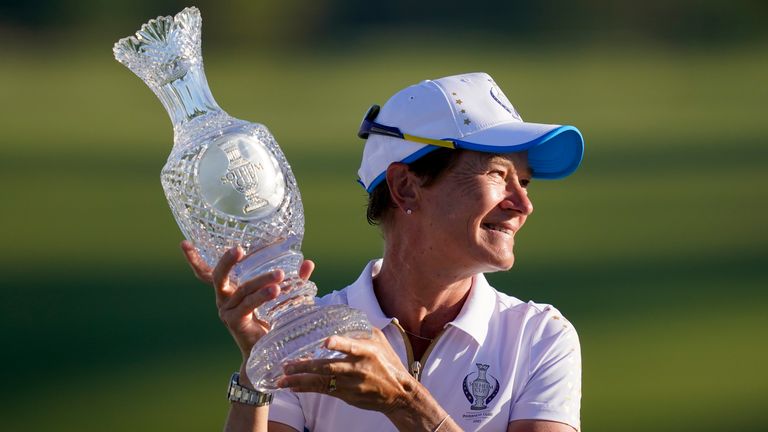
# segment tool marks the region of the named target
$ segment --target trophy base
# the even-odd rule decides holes
[[[273,391],[278,389],[277,382],[283,375],[283,365],[296,360],[344,358],[345,354],[324,348],[325,341],[329,336],[336,335],[357,338],[371,338],[371,327],[364,313],[344,305],[319,306],[309,305],[296,308],[285,314],[275,321],[270,332],[254,345],[246,366],[247,377],[258,391]]]

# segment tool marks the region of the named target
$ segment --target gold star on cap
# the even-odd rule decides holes
[[[464,122],[465,125],[469,125],[471,122],[472,121],[467,118],[466,119],[465,117]]]
[[[457,99],[456,102],[456,103],[460,105],[461,104],[463,103],[461,99]]]
[[[466,110],[465,109],[461,109],[460,112],[462,113],[466,113]]]
[[[456,96],[458,94],[456,92],[452,92],[452,95]]]

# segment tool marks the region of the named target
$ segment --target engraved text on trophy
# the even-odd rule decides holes
[[[283,202],[286,191],[286,183],[278,163],[260,140],[252,136],[241,134],[226,134],[211,141],[199,162],[198,179],[201,193],[206,203],[224,214],[247,220],[259,219],[273,214]]]
[[[226,175],[220,179],[225,184],[231,184],[236,191],[244,195],[247,203],[243,208],[243,212],[247,214],[266,205],[266,201],[258,196],[259,180],[259,173],[263,168],[260,163],[256,164],[245,159],[241,153],[237,143],[232,141],[228,141],[218,145],[227,157],[229,164]]]

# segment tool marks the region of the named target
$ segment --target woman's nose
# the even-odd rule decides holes
[[[512,210],[517,211],[524,215],[530,215],[533,211],[533,205],[527,193],[526,189],[519,185],[512,185],[507,190],[507,194],[501,204],[502,209],[507,210]]]

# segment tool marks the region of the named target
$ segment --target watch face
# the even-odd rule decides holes
[[[239,373],[236,372],[231,376],[227,390],[227,397],[231,399],[233,392],[238,384],[239,380]]]
[[[230,401],[235,402],[240,402],[240,397],[241,399],[243,387],[239,385],[239,373],[234,373],[231,378],[227,392],[227,396]]]

